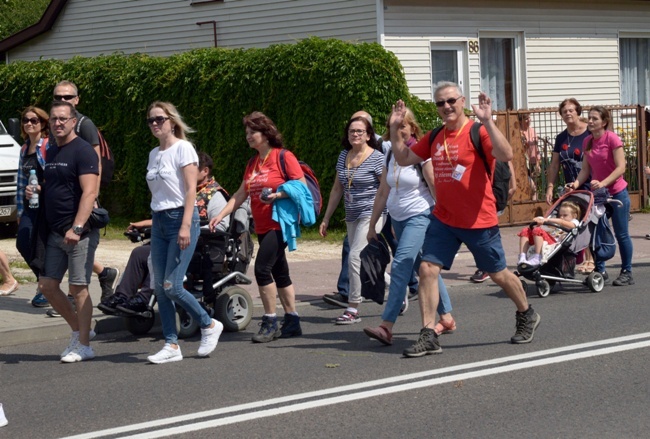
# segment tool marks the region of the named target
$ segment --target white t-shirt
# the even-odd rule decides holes
[[[402,221],[419,214],[433,207],[435,202],[425,182],[423,182],[414,166],[401,167],[395,161],[394,154],[391,154],[390,161],[388,165],[386,177],[387,182],[390,187],[390,192],[387,201],[387,208],[392,218],[398,221]],[[421,163],[423,166],[429,159]]]
[[[183,168],[191,163],[198,164],[198,156],[195,149],[191,143],[185,140],[180,140],[162,152],[158,146],[150,152],[146,175],[147,183],[152,194],[151,209],[155,212],[184,206],[186,191],[183,176]]]

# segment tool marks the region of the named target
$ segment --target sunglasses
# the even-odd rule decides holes
[[[153,125],[155,122],[157,125],[161,125],[164,124],[165,121],[170,119],[169,117],[157,116],[155,117],[151,117],[146,119],[148,125]]]
[[[68,101],[73,99],[78,96],[74,95],[54,95],[54,100],[59,101]]]
[[[40,124],[41,122],[42,121],[38,118],[29,118],[23,117],[22,119],[22,123],[25,124],[31,123],[33,125]]]
[[[455,104],[458,100],[462,98],[462,96],[460,96],[456,98],[450,98],[446,100],[436,101],[435,103],[437,107],[443,107],[445,104],[446,103],[450,105],[450,106]]]

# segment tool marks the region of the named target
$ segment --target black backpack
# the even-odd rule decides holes
[[[497,212],[503,211],[507,207],[510,181],[512,177],[508,163],[497,160],[495,166],[494,178],[493,177],[481,144],[480,131],[482,124],[475,122],[470,129],[470,138],[473,145],[484,164],[488,177],[492,182],[492,188],[496,201],[496,208]],[[437,135],[445,126],[440,126],[430,132],[429,145],[431,147]]]

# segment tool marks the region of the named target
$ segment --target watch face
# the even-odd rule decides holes
[[[81,235],[83,232],[83,226],[74,226],[73,228],[73,232],[78,235]]]

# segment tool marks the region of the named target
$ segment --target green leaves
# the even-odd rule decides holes
[[[188,124],[197,131],[191,136],[197,148],[210,154],[215,161],[214,176],[228,191],[233,192],[239,187],[246,163],[253,154],[245,140],[242,117],[254,110],[263,111],[275,122],[284,137],[286,147],[312,166],[320,181],[323,194],[327,200],[333,180],[344,127],[351,114],[362,109],[373,115],[377,130],[381,133],[392,104],[399,98],[405,99],[422,125],[428,129],[439,124],[435,105],[410,96],[401,66],[394,54],[377,44],[354,44],[332,39],[309,38],[294,44],[274,45],[264,49],[200,49],[164,58],[138,54],[128,56],[117,54],[92,58],[74,58],[66,62],[54,60],[14,63],[0,67],[0,116],[4,119],[18,116],[25,107],[33,104],[49,110],[54,85],[63,78],[75,82],[80,90],[79,111],[91,118],[104,134],[116,157],[115,179],[102,195],[103,204],[115,215],[136,219],[148,216],[150,195],[144,178],[149,151],[158,144],[145,123],[147,107],[155,100],[169,101],[175,104]],[[340,224],[343,214],[342,206],[330,224]]]

